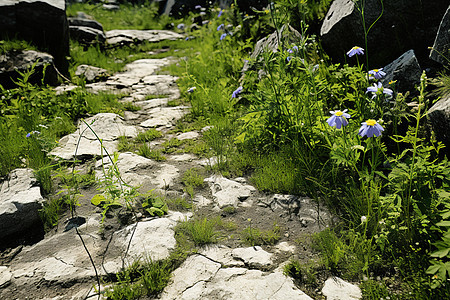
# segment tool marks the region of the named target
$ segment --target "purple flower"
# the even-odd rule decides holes
[[[346,108],[344,111],[337,110],[335,111],[331,111],[329,112],[333,115],[327,120],[327,122],[331,127],[335,127],[338,129],[339,129],[343,126],[349,125],[348,124],[347,118],[351,118],[351,117],[347,112],[346,114],[347,110]]]
[[[298,51],[298,47],[297,46],[293,46],[292,48],[287,50],[289,54],[290,53],[293,53]]]
[[[289,55],[287,58],[286,58],[289,63],[291,59],[291,58]]]
[[[187,41],[191,38],[187,37],[186,36],[185,41]]]
[[[359,130],[358,134],[362,137],[366,136],[370,138],[371,137],[375,136],[377,137],[381,135],[382,131],[384,131],[384,128],[379,124],[378,124],[376,120],[370,119],[365,122],[363,122],[361,127]]]
[[[191,87],[186,91],[189,93],[193,93],[195,91],[196,87]]]
[[[364,54],[364,49],[360,47],[356,46],[355,46],[347,52],[347,55],[350,57],[354,56],[355,54],[360,55]]]
[[[222,15],[223,13],[223,10],[220,10],[219,14],[218,15],[219,19]]]
[[[195,9],[201,9],[202,8],[201,5],[197,5],[196,4]]]
[[[387,74],[383,71],[383,68],[379,68],[381,69],[375,69],[371,70],[368,72],[370,76],[371,75],[373,75],[373,77],[371,76],[371,78],[380,79],[386,75]]]
[[[227,35],[228,34],[224,33],[220,36],[220,40],[223,40]]]
[[[240,86],[232,93],[232,98],[237,98],[238,94],[240,94],[242,92],[243,88],[244,87]]]
[[[178,30],[179,29],[182,30],[185,28],[185,24],[181,23],[177,25]]]
[[[220,24],[217,28],[217,31],[223,30],[224,28],[224,24]]]
[[[28,139],[31,135],[31,132],[30,132],[26,134],[26,136]]]
[[[376,83],[374,83],[373,86],[368,87],[366,93],[371,92],[373,93],[372,99],[374,99],[377,95],[378,91],[379,92],[392,96],[393,95],[393,91],[392,90],[388,88],[384,88],[380,82]]]

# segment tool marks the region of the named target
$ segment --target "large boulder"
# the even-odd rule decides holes
[[[433,47],[430,53],[430,58],[435,61],[442,64],[446,65],[450,65],[449,58],[450,60],[450,6],[449,6],[440,24],[436,38],[434,42]]]
[[[409,50],[403,54],[398,58],[389,64],[384,67],[383,70],[386,74],[381,81],[384,86],[388,86],[389,82],[394,81],[396,82],[395,86],[399,92],[405,93],[407,91],[415,92],[415,86],[419,84],[422,71],[417,59],[413,50]]]
[[[80,12],[74,17],[68,18],[69,27],[70,31],[70,37],[84,44],[92,44],[99,43],[103,44],[107,40],[101,24],[93,19],[92,17],[81,12]]]
[[[15,86],[13,81],[22,76],[18,72],[25,72],[34,66],[34,73],[29,77],[28,82],[40,84],[45,73],[44,82],[48,84],[56,85],[58,80],[56,71],[53,64],[54,60],[52,56],[46,53],[43,53],[32,50],[26,50],[24,51],[14,51],[0,56],[0,84],[5,88],[11,88]]]
[[[383,0],[384,10],[382,15],[369,32],[366,53],[369,57],[369,68],[377,68],[396,58],[409,49],[413,49],[421,65],[432,63],[428,58],[429,52],[428,47],[432,45],[441,20],[448,6],[448,0],[423,1],[419,0],[400,1],[396,0]],[[353,0],[334,0],[325,18],[321,28],[322,44],[327,53],[336,61],[345,61],[345,53],[354,46],[359,46],[365,48],[363,27],[361,13]],[[380,16],[382,10],[381,0],[367,0],[359,3],[365,3],[364,12],[366,29]]]
[[[10,173],[7,180],[0,184],[0,245],[3,246],[4,240],[9,238],[14,235],[19,235],[41,223],[38,211],[42,208],[43,199],[41,195],[39,187],[31,169],[16,169]]]
[[[434,132],[438,141],[441,141],[447,147],[443,149],[448,153],[450,145],[450,95],[445,95],[432,106],[429,110],[427,114],[428,120],[431,125]]]
[[[0,36],[7,36],[10,38],[22,38],[31,42],[41,49],[49,52],[54,58],[55,65],[61,73],[68,75],[68,63],[66,57],[69,56],[69,32],[65,9],[65,0],[0,0]]]

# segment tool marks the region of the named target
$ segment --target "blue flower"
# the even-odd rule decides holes
[[[347,118],[351,118],[351,117],[347,112],[346,114],[347,110],[346,108],[344,111],[337,110],[335,111],[331,111],[329,112],[333,115],[327,120],[327,122],[331,127],[335,127],[338,129],[339,129],[343,126],[349,125],[348,124]]]
[[[375,136],[377,137],[381,135],[384,130],[384,128],[379,124],[378,124],[376,120],[370,119],[365,122],[363,122],[361,127],[359,130],[358,134],[362,137],[366,136],[370,138],[371,137]]]
[[[364,49],[360,47],[356,46],[355,46],[347,52],[347,55],[350,57],[354,56],[356,53],[356,55],[360,55],[364,54]]]
[[[195,91],[196,87],[191,87],[186,91],[189,93],[193,93]]]
[[[293,53],[298,51],[298,46],[293,46],[292,48],[287,50],[288,52],[289,53]]]
[[[31,135],[31,132],[30,132],[26,134],[26,136],[28,139]]]
[[[383,71],[383,68],[379,68],[381,69],[375,69],[368,71],[369,75],[373,75],[373,77],[371,78],[380,79],[386,75],[387,74]]]
[[[240,94],[242,92],[243,88],[242,86],[238,87],[232,94],[232,98],[237,98],[238,94]]]
[[[181,23],[177,25],[178,30],[179,29],[182,30],[185,28],[185,24]]]
[[[223,13],[223,10],[220,10],[219,14],[218,15],[219,19],[222,15]]]
[[[223,30],[224,28],[224,24],[220,24],[217,28],[217,31]]]
[[[393,91],[392,90],[388,88],[384,88],[380,82],[376,83],[374,83],[373,86],[368,87],[366,93],[371,92],[373,93],[372,99],[374,99],[377,95],[377,93],[383,93],[391,96],[393,95]]]
[[[227,35],[228,34],[224,33],[220,36],[220,40],[223,40]]]

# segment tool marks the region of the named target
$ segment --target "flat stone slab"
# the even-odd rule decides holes
[[[332,278],[328,278],[325,282],[324,286],[322,290],[323,295],[327,297],[327,300],[357,300],[362,299],[362,294],[360,288],[357,286],[345,281],[338,277],[334,277]]]
[[[291,279],[282,274],[279,270],[270,273],[257,270],[251,270],[240,267],[231,267],[223,268],[221,264],[208,256],[202,255],[192,255],[177,269],[173,273],[170,284],[166,287],[160,298],[165,300],[180,299],[188,300],[207,299],[213,300],[226,299],[263,299],[272,300],[277,299],[284,300],[288,299],[313,300],[296,287]],[[220,255],[211,255],[215,258],[220,258]]]
[[[60,139],[59,146],[50,152],[50,154],[65,160],[76,158],[98,156],[105,156],[106,152],[101,148],[100,143],[96,137],[95,134],[99,137],[103,141],[103,145],[111,156],[117,149],[117,140],[120,136],[124,136],[132,138],[138,134],[137,127],[126,125],[124,120],[118,115],[111,113],[101,113],[85,120],[95,133],[92,132],[85,123],[80,122],[77,131]]]
[[[152,42],[158,42],[164,40],[172,40],[183,39],[184,36],[175,32],[166,30],[112,30],[105,32],[107,43],[111,45],[136,43],[137,42],[141,43],[145,41]]]
[[[152,128],[157,127],[166,126],[170,127],[174,125],[176,121],[182,118],[188,111],[188,107],[184,106],[179,106],[177,107],[160,107],[154,108],[148,112],[149,116],[147,120],[141,123],[140,126],[147,128]]]
[[[256,192],[256,188],[250,185],[244,184],[219,176],[213,175],[214,176],[205,179],[204,181],[209,184],[213,199],[219,207],[219,208],[223,208],[229,206],[238,207],[238,205],[242,205],[242,202],[246,200],[255,192]]]
[[[40,189],[34,176],[32,169],[14,169],[9,175],[7,180],[0,184],[0,239],[13,234],[21,232],[32,226],[40,223],[39,210],[42,206],[43,199],[41,195]]]

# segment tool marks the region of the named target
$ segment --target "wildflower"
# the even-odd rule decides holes
[[[217,31],[223,30],[224,28],[224,24],[220,24],[217,28]]]
[[[363,223],[367,222],[367,217],[365,216],[361,216],[361,224],[365,224]]]
[[[223,10],[220,10],[219,14],[218,15],[219,19],[222,15],[223,13]]]
[[[343,126],[349,125],[348,124],[347,118],[348,118],[352,117],[347,113],[346,114],[347,110],[346,108],[344,111],[337,110],[335,111],[331,111],[329,112],[333,115],[327,120],[327,122],[331,127],[335,127],[338,129],[339,129]]]
[[[197,5],[196,4],[195,9],[201,9],[203,7],[201,5]]]
[[[186,36],[185,41],[188,41],[189,39],[189,37],[187,37]]]
[[[238,94],[240,94],[242,92],[243,88],[242,86],[238,87],[232,94],[232,98],[237,98]]]
[[[287,50],[288,52],[289,53],[293,53],[298,51],[298,46],[293,46],[292,48]]]
[[[178,30],[179,29],[182,30],[185,28],[185,24],[181,23],[177,25]]]
[[[270,12],[267,8],[264,12],[266,13],[264,14],[268,14]]]
[[[391,82],[390,80],[388,84],[391,85],[395,84],[397,81],[398,80],[391,80]]]
[[[26,137],[28,138],[32,135],[38,135],[41,133],[38,131],[34,131],[27,133]]]
[[[368,87],[366,93],[371,92],[373,93],[372,99],[374,99],[377,95],[378,91],[379,92],[392,96],[393,92],[392,90],[387,88],[383,88],[382,84],[379,81],[378,83],[374,83],[374,84],[375,85]]]
[[[371,137],[376,136],[376,137],[380,136],[382,131],[384,131],[384,128],[379,124],[378,124],[376,120],[370,119],[365,122],[362,123],[362,125],[359,130],[358,134],[362,137],[366,136],[370,138]]]
[[[350,57],[354,56],[356,53],[356,55],[360,55],[364,54],[364,49],[360,47],[356,46],[355,46],[347,52],[347,55]]]
[[[26,137],[29,138],[31,136],[31,132],[27,133]]]
[[[220,36],[220,40],[223,40],[227,35],[228,34],[224,33]]]
[[[369,75],[373,75],[373,77],[371,78],[380,79],[386,75],[387,74],[383,71],[383,68],[379,68],[381,69],[375,69],[368,71]]]
[[[193,93],[195,91],[196,87],[191,87],[186,91],[189,93]]]
[[[210,23],[210,21],[208,20],[204,20],[203,22],[202,20],[202,25],[206,25]]]

